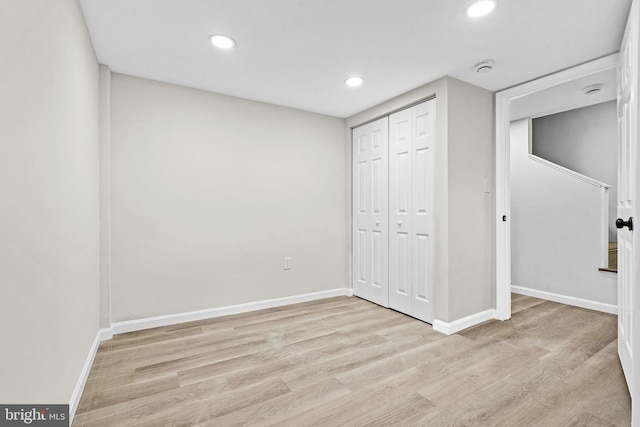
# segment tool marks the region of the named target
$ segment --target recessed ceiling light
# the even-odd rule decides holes
[[[479,0],[474,2],[467,7],[466,12],[467,16],[474,18],[484,16],[492,12],[496,8],[497,4],[497,0]]]
[[[215,46],[222,49],[228,49],[233,48],[236,44],[235,40],[230,37],[226,35],[220,34],[214,34],[209,37],[210,42]]]
[[[364,80],[362,77],[354,76],[347,78],[345,81],[346,84],[351,87],[357,87],[363,84]]]

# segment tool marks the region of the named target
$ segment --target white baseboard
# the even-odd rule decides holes
[[[488,320],[496,319],[497,313],[495,309],[488,309],[490,310],[483,311],[452,322],[446,322],[436,319],[433,323],[433,329],[447,335],[452,335],[462,330],[476,325]]]
[[[511,285],[511,292],[514,293],[533,297],[552,301],[579,307],[617,315],[617,305],[608,304],[579,298],[562,295],[534,289]]]
[[[112,329],[100,329],[97,333],[90,349],[82,370],[72,394],[69,404],[69,425],[71,425],[77,409],[85,386],[101,341],[111,339],[113,335]]]
[[[194,321],[248,312],[305,302],[340,296],[353,296],[353,290],[348,288],[339,288],[331,290],[266,300],[216,308],[140,319],[114,323],[112,326],[113,333],[117,334]]]

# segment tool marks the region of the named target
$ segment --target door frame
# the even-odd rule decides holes
[[[584,77],[617,67],[619,54],[615,53],[520,85],[498,92],[495,99],[496,112],[495,181],[496,190],[495,199],[496,279],[496,319],[507,320],[511,318],[511,238],[510,215],[510,143],[511,101]]]

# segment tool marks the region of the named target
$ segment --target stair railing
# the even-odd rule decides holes
[[[557,170],[563,173],[586,182],[592,185],[600,188],[600,214],[601,218],[600,241],[600,268],[608,268],[608,253],[609,233],[608,229],[609,225],[609,214],[610,190],[613,186],[584,175],[537,156],[529,153],[528,155],[529,159],[540,163],[546,166]]]

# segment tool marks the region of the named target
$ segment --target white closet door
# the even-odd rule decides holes
[[[389,307],[407,314],[411,314],[411,206],[412,150],[411,138],[412,128],[412,112],[410,108],[394,114],[389,117],[389,256]]]
[[[388,117],[352,130],[353,157],[353,281],[354,294],[377,304],[388,307],[389,294],[388,289]]]
[[[412,108],[413,137],[412,156],[412,209],[411,214],[412,248],[412,287],[411,291],[412,303],[411,315],[424,321],[432,323],[435,318],[434,290],[435,274],[435,241],[433,237],[434,223],[433,207],[434,203],[434,158],[434,152],[436,136],[436,103],[435,98]]]
[[[393,114],[389,118],[389,307],[428,322],[433,322],[435,317],[434,306],[434,266],[433,211],[434,188],[433,181],[434,174],[435,110],[435,99]]]

